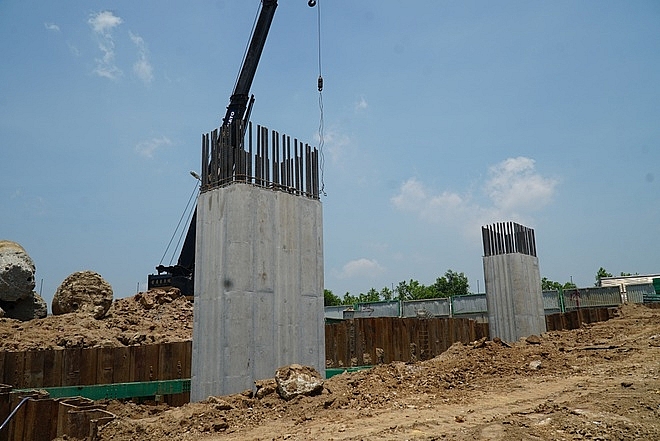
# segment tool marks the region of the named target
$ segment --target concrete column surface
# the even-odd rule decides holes
[[[519,253],[511,253],[484,257],[483,260],[489,323],[490,338],[498,337],[505,341],[514,342],[521,338],[534,334],[539,334],[546,331],[538,257]]]
[[[254,380],[273,378],[277,368],[292,363],[312,366],[324,375],[325,369],[325,350],[323,304],[323,255],[322,206],[320,201],[283,192],[238,183],[202,193],[198,199],[191,396],[191,401],[200,401],[208,397],[235,393],[254,388]]]

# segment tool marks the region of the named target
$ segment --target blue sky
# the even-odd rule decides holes
[[[656,1],[503,1],[427,2],[321,0],[324,148],[324,230],[325,286],[336,294],[364,292],[414,278],[427,285],[450,269],[467,274],[473,291],[483,287],[481,225],[514,220],[535,229],[542,277],[590,287],[600,266],[611,272],[660,273],[660,4]],[[37,289],[49,303],[58,285],[71,272],[87,269],[98,271],[113,287],[116,298],[134,294],[159,262],[196,183],[188,171],[200,169],[200,136],[218,125],[228,102],[259,2],[238,0],[167,3],[152,1],[0,1],[0,238],[22,243],[37,265]],[[257,99],[251,120],[317,145],[319,124],[317,12],[303,1],[280,0],[252,90]]]

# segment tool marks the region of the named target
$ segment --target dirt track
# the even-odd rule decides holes
[[[397,363],[375,367],[371,370],[337,376],[326,381],[323,394],[312,397],[301,397],[286,403],[274,393],[258,399],[245,394],[213,398],[203,403],[195,403],[176,408],[157,405],[110,402],[109,410],[120,417],[100,430],[100,438],[106,440],[310,440],[518,440],[647,440],[660,439],[660,311],[640,306],[624,306],[617,318],[571,331],[545,333],[538,343],[518,342],[510,347],[501,343],[479,342],[472,345],[457,344],[435,359],[411,364]]]

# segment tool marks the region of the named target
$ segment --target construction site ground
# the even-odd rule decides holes
[[[660,440],[660,310],[637,305],[624,305],[614,319],[584,326],[577,330],[548,332],[538,337],[511,343],[480,341],[465,345],[457,343],[444,353],[430,360],[409,363],[397,362],[362,371],[335,376],[327,380],[321,394],[285,401],[275,392],[254,397],[250,391],[175,407],[153,402],[109,401],[107,409],[118,417],[98,431],[99,439],[108,440],[382,440]],[[11,336],[24,335],[30,348],[54,346],[94,341],[98,344],[124,344],[119,340],[176,341],[192,328],[192,307],[183,298],[161,303],[155,302],[146,310],[135,298],[117,300],[106,319],[80,323],[55,317],[24,323],[0,319],[0,333],[5,351],[19,344]],[[31,327],[37,327],[41,330],[32,334]],[[89,332],[94,325],[99,332]]]

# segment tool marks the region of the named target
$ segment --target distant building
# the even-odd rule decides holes
[[[627,287],[633,285],[640,285],[653,284],[655,279],[660,280],[660,274],[652,274],[650,275],[638,275],[622,276],[604,277],[599,280],[598,286],[604,287],[613,286],[618,286],[619,288],[624,302],[628,302]]]

